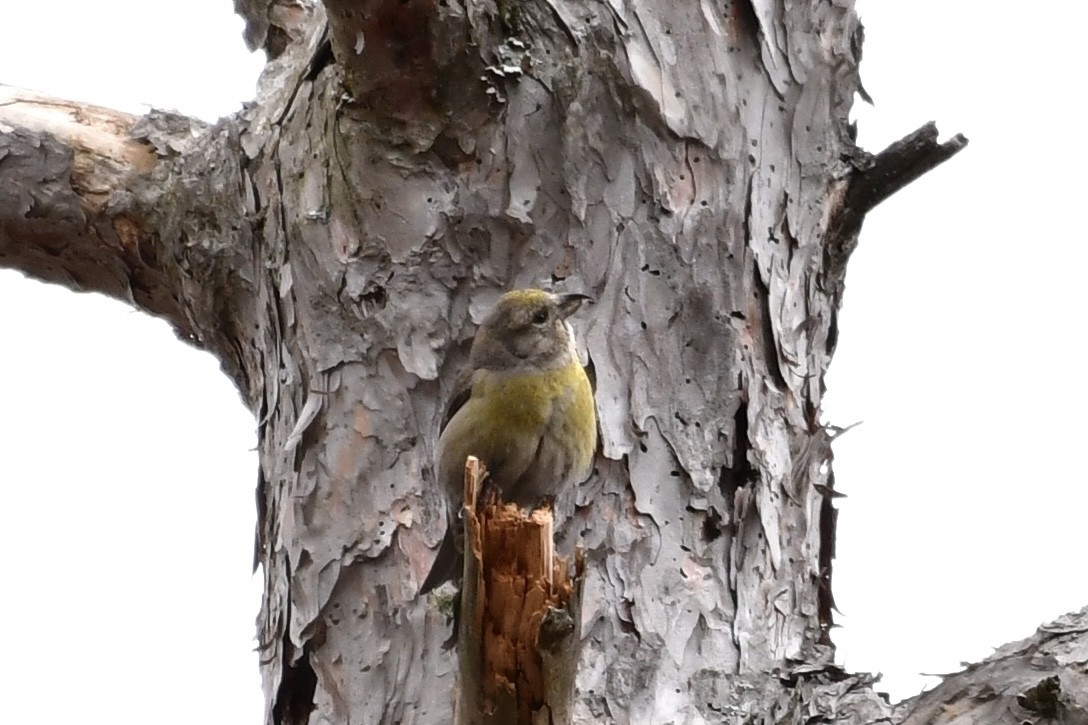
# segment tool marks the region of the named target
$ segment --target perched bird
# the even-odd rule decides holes
[[[451,516],[447,532],[431,570],[420,589],[422,594],[450,579],[460,579],[462,526],[457,519],[462,506],[464,466],[469,455],[479,458],[489,473],[489,482],[501,492],[502,500],[524,506],[533,505],[584,479],[590,471],[596,447],[596,412],[589,380],[577,357],[572,326],[567,320],[588,297],[580,294],[554,294],[535,289],[520,289],[504,294],[479,327],[472,345],[462,393],[454,392],[447,422],[440,435],[436,453],[437,479],[446,493]]]

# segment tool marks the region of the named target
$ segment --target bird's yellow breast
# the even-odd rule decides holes
[[[596,417],[592,391],[587,376],[578,361],[572,358],[571,363],[560,369],[530,373],[497,373],[478,371],[475,376],[470,398],[451,420],[440,439],[440,476],[450,479],[444,482],[455,491],[465,458],[470,455],[478,456],[497,479],[507,486],[515,487],[529,469],[544,462],[539,459],[543,450],[549,452],[549,460],[563,461],[560,470],[539,473],[552,476],[554,485],[562,486],[581,479],[588,472],[596,447]]]
[[[562,414],[562,409],[577,403],[577,398],[588,393],[588,381],[583,370],[575,361],[559,370],[522,374],[496,374],[481,370],[474,381],[470,398],[488,410],[485,419],[500,423],[501,427],[528,428],[544,425],[556,413]]]

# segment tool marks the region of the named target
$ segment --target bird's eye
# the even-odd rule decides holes
[[[541,325],[546,323],[549,318],[549,312],[547,308],[542,308],[535,312],[532,318],[532,322],[537,325]]]

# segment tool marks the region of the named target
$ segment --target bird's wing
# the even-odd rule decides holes
[[[460,501],[462,497],[462,481],[465,459],[472,454],[484,463],[491,479],[507,494],[514,488],[537,458],[542,433],[540,429],[512,428],[507,420],[484,412],[482,400],[472,397],[453,415],[440,438],[439,477],[450,493],[451,501]]]
[[[440,430],[444,430],[448,425],[453,417],[464,405],[468,400],[472,392],[473,372],[471,367],[466,365],[459,372],[455,378],[442,420]]]
[[[422,596],[449,580],[460,580],[463,566],[462,555],[458,542],[457,531],[452,523],[449,526],[433,562],[430,570],[420,587],[419,592]]]

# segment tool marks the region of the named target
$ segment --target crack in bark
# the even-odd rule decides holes
[[[719,480],[719,484],[726,502],[733,506],[736,492],[741,488],[746,486],[758,477],[758,473],[752,466],[748,455],[750,448],[748,425],[748,407],[746,403],[740,401],[734,414],[734,420],[731,461],[729,465],[722,468]]]
[[[831,646],[830,632],[834,624],[835,603],[832,586],[833,561],[835,557],[838,509],[833,504],[834,472],[828,471],[828,492],[823,495],[819,512],[820,546],[818,556],[819,564],[817,590],[818,615],[820,627],[820,644]]]
[[[309,653],[304,645],[300,659],[294,664],[285,664],[280,684],[272,711],[272,722],[276,725],[306,725],[310,720],[310,715],[315,708],[314,699],[317,686],[317,676],[309,661]]]

